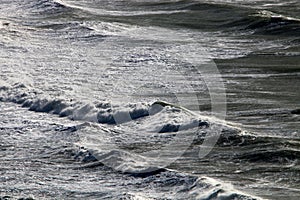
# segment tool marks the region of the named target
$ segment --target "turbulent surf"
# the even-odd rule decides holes
[[[1,0],[0,9],[0,199],[213,199],[300,199],[300,134],[299,112],[300,86],[300,5],[298,1],[257,0],[253,1],[245,0],[120,0],[116,1],[98,0]]]

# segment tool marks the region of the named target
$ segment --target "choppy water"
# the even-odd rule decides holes
[[[0,0],[0,156],[0,199],[32,198],[37,199],[300,199],[300,118],[299,114],[300,90],[300,1],[255,0],[206,0],[202,1],[168,0],[87,1],[83,0]]]

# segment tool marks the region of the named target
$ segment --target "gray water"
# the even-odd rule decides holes
[[[0,0],[0,138],[0,199],[30,198],[35,199],[299,199],[300,187],[299,149],[300,145],[299,124],[300,80],[300,2],[290,0],[282,2],[275,0],[234,0],[180,1],[176,0],[154,1],[138,0],[122,1],[22,0]]]

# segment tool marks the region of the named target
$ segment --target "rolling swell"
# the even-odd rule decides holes
[[[258,14],[254,14],[240,20],[235,21],[231,23],[227,24],[227,26],[239,27],[239,29],[244,30],[253,30],[254,34],[263,35],[274,35],[295,36],[299,36],[300,32],[300,19],[292,18],[291,18],[266,11],[260,11],[256,13]]]
[[[83,4],[79,6],[65,1],[46,0],[40,1],[31,1],[27,4],[20,5],[20,12],[27,13],[24,24],[28,26],[56,31],[61,31],[61,34],[69,35],[70,39],[80,40],[94,42],[102,41],[106,35],[97,33],[93,28],[81,22],[93,20],[97,23],[106,22],[110,23],[115,22],[132,25],[147,26],[158,26],[166,28],[185,28],[211,32],[221,32],[226,35],[239,33],[246,36],[253,35],[257,37],[264,35],[269,36],[292,37],[296,37],[300,35],[300,19],[287,16],[266,10],[237,5],[188,1],[164,2],[119,2],[118,6],[115,5],[114,9],[99,2],[98,8],[89,8],[88,5]]]
[[[73,14],[62,16],[63,17],[73,18],[75,20],[91,19],[110,22],[111,21],[143,26],[160,26],[170,28],[180,27],[203,30],[204,31],[219,31],[226,32],[237,31],[260,35],[275,35],[298,36],[300,31],[300,19],[290,17],[275,13],[268,10],[259,10],[245,6],[211,3],[187,1],[165,2],[160,3],[156,2],[151,3],[147,2],[138,2],[120,3],[118,12],[109,8],[99,10],[95,9],[89,9],[89,7],[79,6],[66,3],[64,6],[64,2],[56,3],[49,7],[49,2],[45,0],[43,5],[46,7],[35,5],[40,9],[50,10],[51,11],[46,13],[60,13],[64,9],[69,9],[73,10]],[[99,1],[99,7],[101,7],[102,3]],[[43,15],[45,13],[39,13]]]
[[[248,7],[240,7],[229,5],[208,4],[204,4],[200,3],[200,4],[189,5],[189,6],[182,8],[187,10],[199,12],[203,12],[203,15],[209,13],[212,20],[223,22],[215,25],[220,25],[223,28],[236,28],[240,30],[253,30],[257,34],[290,35],[295,36],[299,36],[300,24],[300,19],[289,17],[282,15],[266,10],[258,10],[252,9]]]

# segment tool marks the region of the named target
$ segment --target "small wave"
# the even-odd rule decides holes
[[[197,3],[198,4],[193,4],[181,9],[190,10],[197,13],[190,13],[192,18],[193,14],[194,15],[205,21],[206,25],[211,24],[210,28],[214,29],[216,25],[217,26],[222,27],[223,32],[227,30],[225,29],[233,30],[237,29],[242,31],[246,30],[247,31],[249,30],[256,34],[279,35],[298,36],[300,32],[300,19],[295,18],[277,14],[267,10],[254,10],[248,7],[239,7],[235,5],[221,4]],[[205,16],[209,16],[212,18],[209,19]],[[195,28],[199,27],[195,23]],[[211,19],[214,22],[214,23],[211,23]]]
[[[235,155],[234,159],[241,160],[258,163],[271,163],[284,164],[293,162],[297,162],[300,158],[299,146],[300,146],[299,140],[293,140],[293,141],[288,138],[276,137],[260,137],[256,137],[248,138],[244,138],[244,143],[241,145],[249,150],[245,152],[241,151]]]
[[[54,23],[39,25],[35,27],[43,29],[61,30],[65,29],[78,28],[78,27],[81,28],[81,31],[93,31],[93,29],[86,27],[81,26],[81,24],[77,22],[71,23],[73,22],[70,22],[66,23]]]
[[[103,16],[117,17],[136,16],[150,15],[169,14],[184,12],[185,11],[159,8],[153,9],[145,9],[139,8],[139,3],[124,1],[120,1],[116,3],[112,2],[106,3],[108,4],[103,4],[103,2],[98,4],[93,4],[92,6],[87,3],[86,4],[81,2],[67,1],[56,0],[58,3],[70,8],[77,10],[83,11],[90,14],[94,15]]]
[[[292,161],[299,160],[300,158],[300,153],[299,151],[295,149],[290,149],[282,148],[280,149],[275,149],[271,150],[266,149],[260,150],[256,149],[255,151],[249,152],[243,155],[238,156],[237,158],[243,160],[245,160],[253,162],[268,162],[281,164],[284,163],[289,163]]]
[[[66,14],[67,12],[71,11],[71,9],[57,1],[51,0],[42,0],[40,1],[32,1],[28,4],[25,7],[29,9],[32,14],[39,14],[43,16],[58,15]]]
[[[240,20],[238,20],[228,24],[227,26],[237,26],[241,28],[239,29],[249,30],[253,30],[255,34],[279,35],[294,36],[298,36],[300,32],[300,19],[293,18],[281,15],[276,14],[269,11],[260,11],[258,12],[250,15]]]
[[[196,199],[206,200],[215,199],[235,199],[252,200],[256,199],[257,200],[261,199],[261,198],[249,195],[235,189],[234,188],[231,184],[225,183],[209,177],[202,177],[197,180],[198,183],[203,183],[210,186],[207,189],[201,192],[199,191],[197,196]],[[192,191],[199,190],[200,189],[196,188]]]

